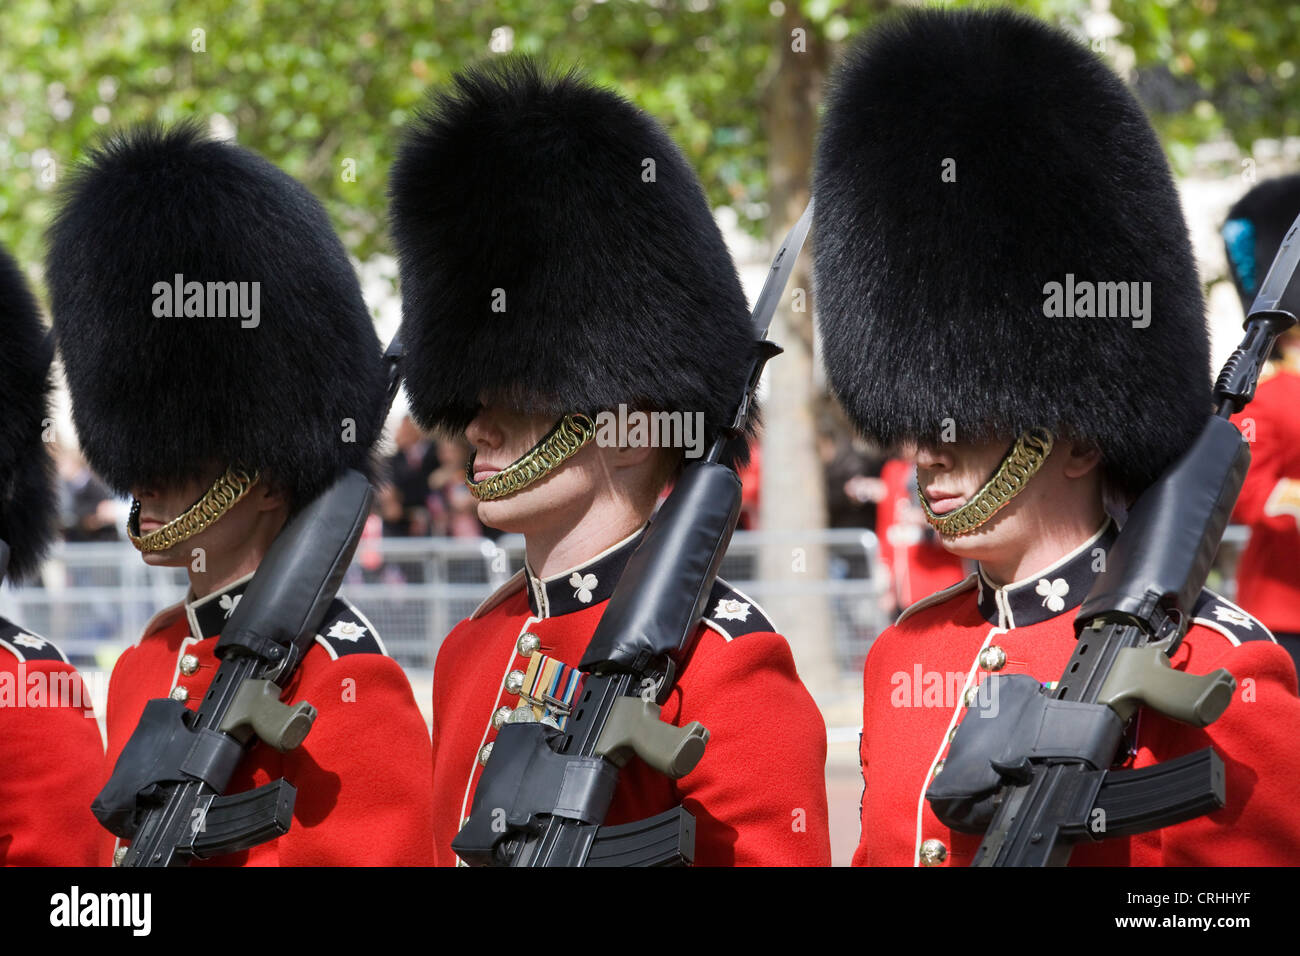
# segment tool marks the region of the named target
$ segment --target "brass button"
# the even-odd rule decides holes
[[[997,671],[1002,669],[1008,660],[1005,652],[1000,646],[992,645],[982,650],[979,656],[979,665],[983,668],[990,671]]]
[[[534,653],[540,649],[541,643],[540,639],[537,635],[530,632],[525,632],[518,638],[517,645],[517,650],[518,654],[525,657],[529,657]]]
[[[925,840],[922,844],[920,852],[920,861],[923,866],[935,866],[943,864],[947,857],[947,848],[941,841],[932,838]]]
[[[512,711],[509,706],[502,706],[495,711],[492,721],[493,728],[499,730],[510,718]]]
[[[189,696],[189,692],[188,689],[182,686],[176,686],[171,691],[169,695],[171,699],[182,702],[187,701]]]
[[[195,655],[189,654],[184,654],[180,660],[180,671],[183,675],[190,676],[194,674],[198,669],[199,665],[199,660]]]
[[[118,846],[113,853],[112,866],[117,867],[121,866],[128,851],[129,847],[125,846]]]
[[[942,758],[935,764],[932,776],[936,777],[942,772],[945,762]]]
[[[511,694],[518,695],[522,690],[525,678],[525,672],[517,669],[509,672],[505,680],[505,690]]]
[[[979,692],[979,685],[974,685],[967,689],[963,697],[963,705],[969,709],[976,702]]]
[[[478,760],[481,765],[486,765],[490,758],[493,748],[493,743],[489,742],[482,747],[478,755]]]

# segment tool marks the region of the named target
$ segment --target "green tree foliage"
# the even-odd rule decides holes
[[[444,83],[458,67],[509,49],[540,55],[558,68],[579,64],[597,80],[614,85],[665,122],[699,170],[715,204],[731,205],[757,232],[766,217],[764,154],[759,127],[759,101],[778,19],[763,1],[553,2],[446,0],[215,3],[181,0],[6,0],[0,14],[0,238],[26,264],[39,261],[56,185],[89,145],[110,128],[149,119],[167,123],[186,117],[226,117],[240,142],[261,152],[307,183],[327,204],[351,251],[362,259],[385,247],[385,181],[399,130],[433,84]]]
[[[1290,0],[1112,0],[1112,11],[1123,24],[1118,40],[1131,47],[1147,80],[1139,86],[1176,161],[1189,145],[1217,136],[1228,135],[1246,152],[1257,139],[1300,135],[1300,86],[1295,75],[1300,64],[1300,6]]]
[[[715,205],[731,205],[751,232],[764,232],[768,210],[768,141],[780,132],[766,128],[765,98],[776,64],[775,45],[792,42],[783,32],[784,3],[798,4],[811,33],[804,42],[837,50],[892,5],[888,2],[850,3],[833,0],[382,0],[234,0],[7,0],[0,8],[0,240],[29,266],[39,262],[56,185],[87,147],[109,128],[148,119],[169,122],[186,117],[225,117],[239,141],[261,152],[307,183],[327,204],[349,248],[361,259],[387,248],[385,182],[398,131],[432,84],[444,83],[459,66],[509,49],[541,55],[556,66],[581,65],[599,81],[612,84],[664,121],[699,171]],[[1173,113],[1156,116],[1171,143],[1190,143],[1226,129],[1244,145],[1258,136],[1297,132],[1294,37],[1300,34],[1300,8],[1285,0],[1112,0],[1121,24],[1119,42],[1132,46],[1139,69],[1169,80],[1154,86]],[[1026,0],[1017,6],[1084,33],[1089,0]]]

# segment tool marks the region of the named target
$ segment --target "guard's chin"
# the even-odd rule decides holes
[[[981,561],[994,557],[1005,547],[1003,536],[1000,532],[999,521],[1003,516],[998,514],[981,526],[963,535],[945,535],[939,532],[939,540],[942,547],[951,553],[970,560]]]
[[[519,507],[515,495],[479,502],[477,506],[477,517],[484,526],[505,533],[527,533],[530,524],[527,519],[527,510]]]
[[[154,567],[183,567],[188,565],[188,555],[183,551],[181,543],[162,551],[141,552],[141,557],[146,565]]]

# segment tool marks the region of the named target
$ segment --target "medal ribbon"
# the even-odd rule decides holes
[[[532,706],[537,719],[542,720],[549,716],[562,730],[581,682],[582,672],[577,668],[535,651],[530,659],[521,697]]]

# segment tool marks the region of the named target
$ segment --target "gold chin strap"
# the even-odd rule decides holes
[[[1022,490],[1050,453],[1053,446],[1053,434],[1045,428],[1035,427],[1023,433],[1008,452],[993,475],[968,502],[951,512],[941,515],[934,513],[922,491],[919,496],[928,523],[943,536],[955,537],[971,533],[987,522]]]
[[[473,469],[476,453],[472,452],[466,466],[466,483],[472,495],[479,501],[494,500],[516,493],[551,473],[588,443],[595,435],[595,425],[591,418],[581,413],[573,413],[565,416],[531,449],[510,465],[480,482],[473,481]]]
[[[251,472],[231,465],[209,488],[200,500],[181,515],[145,535],[139,535],[139,521],[140,501],[134,500],[127,526],[128,537],[138,550],[145,553],[164,551],[198,534],[213,524],[249,492],[259,479],[259,474],[255,469]]]

